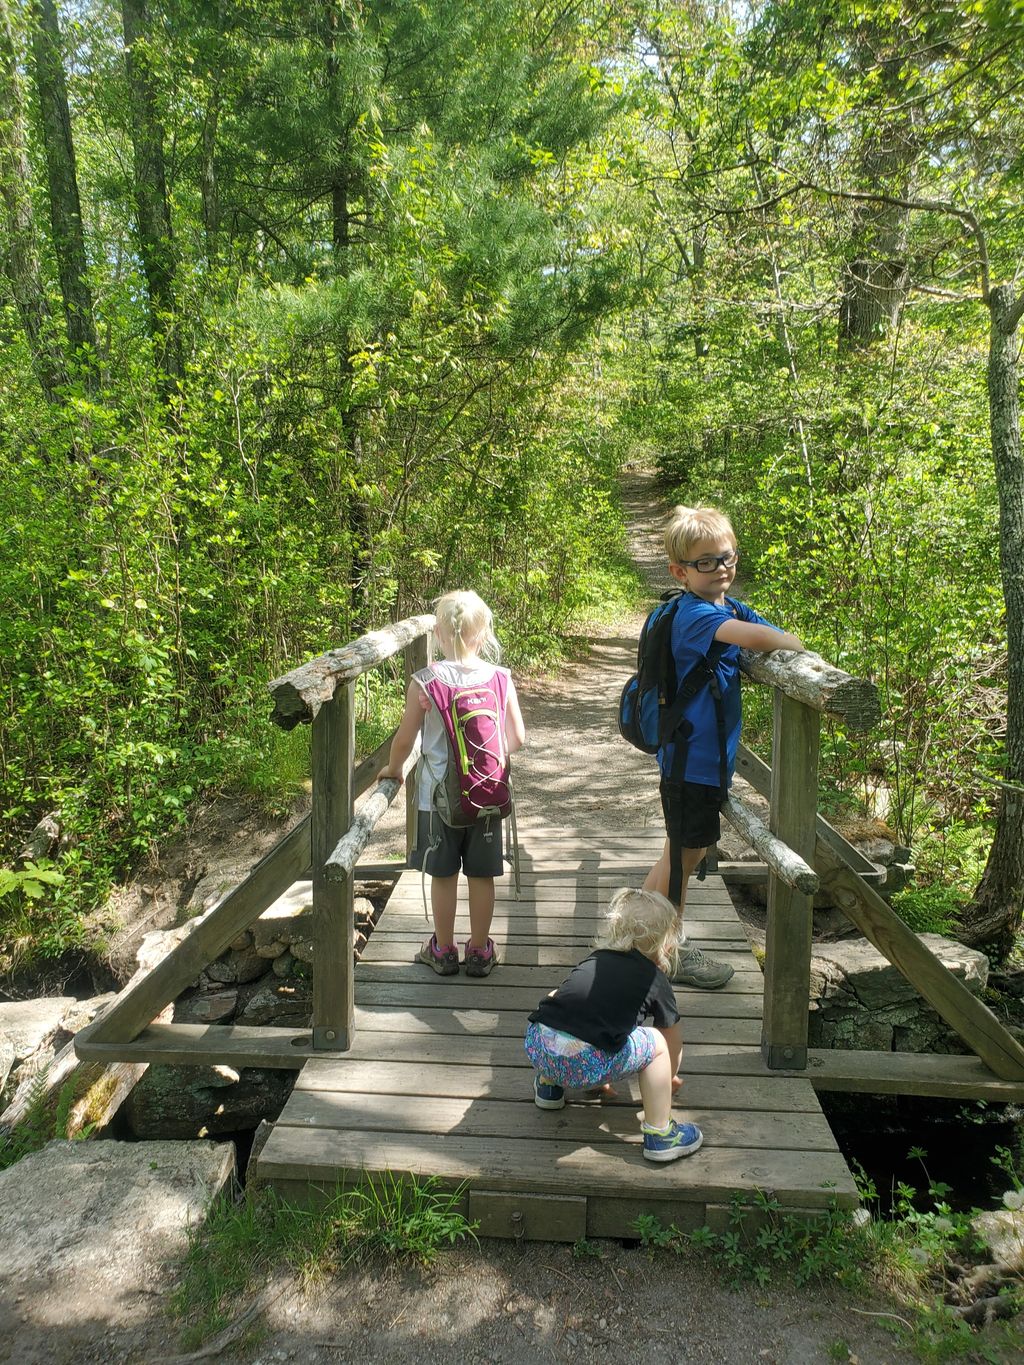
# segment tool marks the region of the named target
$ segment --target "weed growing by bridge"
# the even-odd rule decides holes
[[[922,1361],[941,1361],[960,1358],[998,1362],[1024,1347],[1024,1335],[1011,1319],[1024,1308],[1024,1285],[1001,1289],[994,1298],[972,1306],[955,1290],[957,1281],[969,1282],[964,1268],[987,1254],[971,1225],[978,1211],[955,1212],[948,1203],[949,1187],[928,1178],[922,1150],[914,1149],[910,1155],[920,1159],[927,1183],[923,1193],[903,1182],[897,1184],[891,1217],[870,1216],[866,1208],[853,1212],[832,1208],[817,1218],[803,1219],[788,1215],[771,1195],[760,1191],[751,1206],[737,1193],[732,1199],[725,1230],[715,1231],[707,1225],[687,1233],[646,1213],[633,1224],[641,1245],[650,1252],[685,1256],[695,1252],[709,1255],[735,1290],[752,1283],[766,1289],[786,1273],[799,1285],[833,1281],[854,1292],[882,1291],[894,1298],[893,1312],[880,1314]],[[1005,1200],[1009,1209],[1024,1201],[1024,1186],[1011,1153],[1002,1147],[994,1159],[1013,1188]],[[877,1203],[878,1191],[862,1172],[858,1184],[866,1207]],[[986,1326],[984,1338],[972,1328],[972,1322]]]
[[[275,1267],[287,1266],[304,1286],[317,1284],[351,1264],[379,1254],[431,1266],[443,1249],[467,1238],[476,1241],[475,1227],[461,1212],[462,1188],[447,1191],[434,1179],[411,1181],[387,1172],[355,1188],[338,1187],[316,1208],[291,1205],[269,1187],[237,1200],[224,1200],[215,1206],[204,1226],[192,1234],[179,1286],[172,1299],[172,1313],[186,1324],[182,1343],[189,1349],[227,1326],[242,1296],[260,1284]]]

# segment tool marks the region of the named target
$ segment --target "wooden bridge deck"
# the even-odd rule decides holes
[[[628,1237],[638,1213],[651,1212],[686,1229],[724,1220],[731,1196],[770,1192],[786,1210],[814,1211],[857,1204],[855,1185],[807,1079],[768,1071],[759,1057],[763,980],[724,885],[717,876],[691,886],[686,921],[691,941],[734,964],[737,974],[720,992],[677,990],[686,1039],[676,1112],[703,1127],[706,1145],[694,1156],[664,1166],[642,1161],[635,1080],[620,1086],[617,1101],[599,1103],[576,1096],[562,1111],[544,1112],[533,1105],[530,1067],[521,1046],[527,1014],[587,951],[604,905],[619,885],[639,885],[661,843],[659,834],[600,836],[547,828],[522,832],[523,896],[515,902],[511,876],[500,881],[493,931],[503,964],[488,979],[440,978],[412,959],[426,932],[418,872],[404,871],[356,969],[356,1039],[345,1058],[308,1062],[249,1175],[293,1198],[386,1171],[465,1185],[465,1207],[484,1235],[566,1240],[597,1236]],[[462,908],[456,932],[464,932],[468,917]]]

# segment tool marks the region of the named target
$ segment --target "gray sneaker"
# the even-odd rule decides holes
[[[691,948],[681,954],[678,968],[672,979],[675,984],[702,989],[717,989],[725,985],[734,974],[734,968],[728,964],[712,960],[697,948]]]

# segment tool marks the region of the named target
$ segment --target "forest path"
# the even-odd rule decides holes
[[[640,830],[662,825],[656,761],[628,745],[618,733],[616,721],[618,699],[626,679],[635,671],[637,640],[646,612],[640,611],[595,628],[579,651],[581,656],[553,670],[515,677],[527,732],[527,745],[513,760],[517,815],[521,825],[572,828],[589,833]],[[629,553],[650,587],[651,601],[674,584],[665,559],[662,528],[669,510],[651,473],[632,472],[625,477],[622,488]],[[404,852],[404,812],[397,801],[376,829],[366,860],[401,857]],[[720,845],[726,858],[739,857],[745,846],[726,823]],[[495,622],[500,639],[501,620]]]

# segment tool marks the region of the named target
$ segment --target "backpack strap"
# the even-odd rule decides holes
[[[683,714],[687,705],[706,685],[711,692],[714,703],[719,754],[719,777],[720,799],[724,802],[728,792],[728,768],[724,704],[715,668],[728,645],[715,640],[708,652],[686,675],[671,706],[667,709],[663,719],[661,744],[674,744],[672,764],[661,785],[662,801],[669,843],[670,871],[668,898],[674,906],[678,906],[682,893],[681,790],[685,775],[686,760],[692,727]]]

